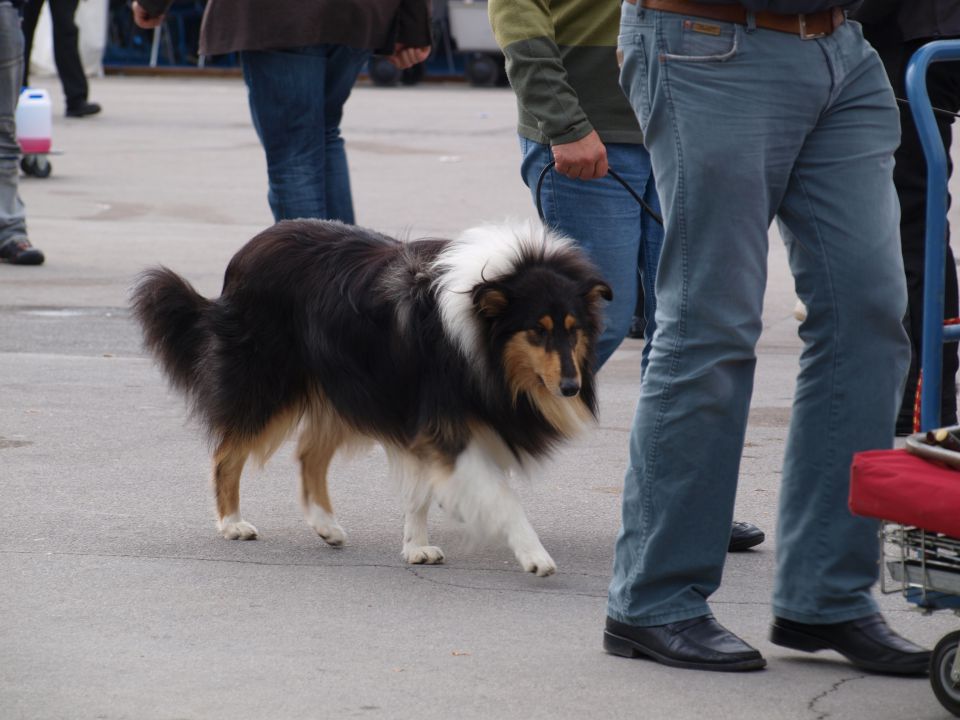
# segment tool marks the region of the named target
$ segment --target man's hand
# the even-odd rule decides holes
[[[609,169],[608,164],[606,150],[596,131],[592,131],[582,139],[569,143],[554,145],[552,149],[557,171],[569,178],[587,180],[600,178],[606,175]]]
[[[422,47],[408,47],[398,43],[393,54],[387,57],[388,61],[401,70],[407,69],[427,59],[431,50],[430,46]]]
[[[160,26],[165,18],[161,15],[156,17],[150,16],[147,12],[136,0],[132,5],[133,18],[136,25],[141,28],[146,29],[152,29]]]

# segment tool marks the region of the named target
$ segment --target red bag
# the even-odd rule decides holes
[[[897,522],[960,538],[960,471],[923,459],[902,449],[859,452],[853,456],[849,505],[854,514]]]

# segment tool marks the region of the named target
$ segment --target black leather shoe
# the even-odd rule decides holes
[[[645,656],[665,665],[682,668],[717,671],[744,671],[762,669],[767,663],[760,653],[718,623],[711,614],[687,620],[658,626],[644,627],[621,623],[608,617],[604,634],[604,649],[609,653],[625,657]]]
[[[771,628],[770,639],[774,644],[802,651],[813,652],[824,649],[836,650],[855,666],[873,672],[890,674],[919,675],[927,673],[931,655],[930,651],[924,649],[901,637],[889,628],[881,614],[877,613],[870,616],[836,624],[807,624],[776,617]]]
[[[11,264],[22,265],[39,265],[43,263],[45,258],[43,252],[37,248],[33,247],[26,238],[14,238],[0,246],[0,259]]]
[[[765,539],[765,533],[753,524],[739,521],[733,521],[731,534],[728,546],[728,552],[737,552],[746,550],[761,544]]]
[[[84,117],[100,113],[102,109],[99,104],[85,101],[74,106],[68,106],[65,113],[67,117],[73,117],[75,118]]]

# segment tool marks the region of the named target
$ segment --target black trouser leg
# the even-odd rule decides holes
[[[909,107],[901,107],[902,142],[895,156],[894,178],[901,206],[901,243],[908,290],[908,311],[905,323],[913,349],[911,366],[898,424],[902,426],[913,418],[922,336],[924,269],[924,254],[926,231],[926,216],[927,164]],[[933,106],[956,112],[960,107],[960,63],[941,62],[930,65],[927,77],[927,90]],[[956,376],[959,364],[957,343],[944,344],[941,404],[941,424],[956,424]],[[948,228],[945,265],[944,318],[958,317],[958,289],[956,263],[950,246]],[[948,176],[952,169],[950,154],[952,118],[935,114],[941,140],[947,152]],[[912,42],[904,46],[903,62],[893,84],[898,97],[905,97],[904,73],[907,60],[923,42]]]
[[[54,57],[68,108],[74,108],[86,102],[88,94],[88,86],[79,52],[79,31],[74,20],[79,0],[49,0],[53,29]]]
[[[32,49],[33,37],[44,0],[30,0],[22,7],[22,29],[24,37],[24,54],[23,87],[29,86],[29,67]]]

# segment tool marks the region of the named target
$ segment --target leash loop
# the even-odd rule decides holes
[[[649,214],[654,221],[663,226],[663,219],[621,176],[612,169],[608,169],[608,174],[623,186],[644,210]],[[556,162],[552,159],[541,171],[537,181],[535,193],[536,208],[541,221],[546,222],[542,206],[542,186],[548,172],[555,167]]]

